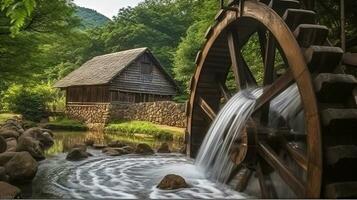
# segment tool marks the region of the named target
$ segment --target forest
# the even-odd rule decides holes
[[[22,112],[32,116],[40,115],[46,109],[58,109],[64,105],[63,93],[51,87],[54,83],[93,57],[99,55],[139,47],[148,47],[155,54],[167,71],[174,77],[181,87],[181,94],[175,100],[182,101],[187,99],[189,82],[195,68],[194,63],[196,54],[204,41],[204,35],[207,29],[214,21],[214,17],[220,8],[220,2],[216,0],[146,0],[135,7],[121,8],[112,20],[107,19],[94,11],[90,12],[83,8],[78,8],[72,1],[62,0],[1,0],[0,5],[0,111]],[[331,29],[329,39],[332,44],[340,45],[340,32],[339,9],[334,0],[318,0],[316,7],[316,11],[320,17],[320,22]],[[346,1],[346,26],[347,52],[357,52],[357,1]],[[246,47],[248,54],[247,62],[255,64],[255,54],[250,51],[256,45],[252,44]],[[29,105],[37,109],[28,110]]]

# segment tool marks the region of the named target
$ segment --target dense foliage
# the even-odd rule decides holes
[[[22,85],[12,85],[3,96],[2,100],[3,110],[14,113],[22,114],[24,118],[33,121],[38,122],[42,119],[48,117],[48,111],[50,110],[50,106],[49,102],[55,101],[57,96],[57,91],[49,85],[44,84],[42,85],[37,85],[34,87],[26,87]]]
[[[205,31],[213,22],[214,16],[219,9],[219,0],[146,0],[135,7],[121,8],[112,21],[89,9],[79,8],[70,1],[66,0],[1,0],[0,6],[0,98],[4,98],[13,89],[13,85],[29,85],[34,86],[45,83],[51,84],[77,68],[86,61],[97,55],[144,46],[149,47],[158,58],[166,69],[182,86],[184,95],[177,98],[182,101],[187,97],[189,81],[194,71],[194,60],[197,52],[203,44]],[[316,10],[322,24],[326,24],[331,30],[329,40],[333,43],[339,45],[339,15],[338,4],[332,0],[317,0]],[[357,1],[346,1],[346,16],[348,47],[347,51],[357,51],[357,20],[355,11],[357,7]],[[259,81],[262,77],[262,59],[259,55],[257,39],[254,37],[244,48],[243,53],[254,74]],[[0,109],[7,106],[0,105]],[[31,90],[29,86],[26,90]],[[57,99],[63,95],[58,95]]]

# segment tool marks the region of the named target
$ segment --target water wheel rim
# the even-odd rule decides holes
[[[316,198],[320,197],[322,169],[322,150],[321,137],[320,122],[317,103],[313,86],[310,74],[300,48],[292,32],[279,15],[266,5],[258,2],[248,1],[244,3],[243,11],[241,14],[238,6],[234,9],[221,13],[215,26],[214,25],[208,33],[207,41],[197,59],[197,67],[191,83],[191,93],[188,113],[189,117],[188,122],[188,130],[192,134],[192,126],[193,114],[195,106],[194,105],[199,97],[196,90],[205,69],[205,63],[215,42],[218,40],[231,24],[236,23],[245,18],[253,19],[264,25],[274,36],[285,54],[289,64],[293,78],[299,89],[305,116],[305,128],[307,135],[307,180],[304,187],[303,197]]]

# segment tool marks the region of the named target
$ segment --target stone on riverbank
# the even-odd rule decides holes
[[[6,152],[16,152],[17,144],[18,144],[16,138],[8,138],[6,139],[7,147]]]
[[[120,149],[126,150],[125,151],[129,154],[134,153],[135,152],[135,148],[131,146],[125,146]]]
[[[135,150],[136,155],[137,154],[148,155],[154,154],[154,152],[152,148],[147,144],[143,143],[139,144],[138,144]]]
[[[66,157],[67,160],[72,161],[80,161],[85,159],[89,157],[90,155],[91,157],[91,154],[83,150],[85,149],[81,148],[74,148],[72,149],[68,152],[68,153]]]
[[[4,139],[11,138],[18,138],[20,135],[20,133],[16,131],[8,129],[0,129],[0,137],[1,135]]]
[[[103,149],[109,146],[106,145],[104,144],[94,144],[93,147],[95,149]]]
[[[31,128],[25,131],[21,137],[30,137],[40,142],[43,149],[47,149],[51,147],[54,143],[53,134],[51,130],[35,127],[36,128]]]
[[[18,188],[5,182],[0,181],[0,199],[12,199],[21,197],[21,190]]]
[[[4,166],[7,162],[15,156],[16,152],[3,152],[5,153],[1,153],[0,156],[0,166]]]
[[[102,152],[107,155],[110,156],[118,156],[132,153],[132,151],[128,151],[128,149],[122,148],[113,148],[110,147],[103,149]]]
[[[120,141],[113,141],[109,143],[108,142],[108,147],[120,148],[125,146],[127,145]]]
[[[166,143],[162,143],[158,150],[156,151],[159,153],[171,153],[170,148],[169,150],[169,145]]]
[[[39,161],[45,159],[45,155],[43,150],[41,146],[39,141],[31,137],[27,137],[24,135],[18,139],[18,144],[16,148],[16,151],[19,152],[25,151],[30,153],[32,157]]]
[[[7,144],[5,140],[1,135],[0,137],[0,153],[1,153],[5,152],[7,148]]]
[[[173,174],[168,174],[170,175],[166,175],[157,186],[157,188],[164,190],[171,190],[183,188],[187,188],[188,186],[185,180],[185,179],[180,176]]]
[[[8,177],[9,178],[7,174],[6,173],[6,169],[4,167],[0,167],[0,181],[8,181]]]
[[[21,183],[25,182],[30,181],[35,177],[38,167],[38,164],[34,158],[27,152],[16,152],[14,156],[5,164],[6,174],[9,176],[10,182],[17,182]]]

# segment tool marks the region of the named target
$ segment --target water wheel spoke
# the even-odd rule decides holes
[[[216,113],[212,107],[201,97],[200,98],[199,96],[197,104],[198,102],[198,104],[202,110],[207,116],[211,121],[213,121],[217,114]]]
[[[249,168],[245,168],[241,170],[241,174],[239,176],[239,180],[237,184],[236,189],[238,192],[242,192],[245,191],[248,185],[249,181],[252,176],[252,170],[248,169]]]
[[[300,167],[306,171],[307,171],[307,158],[305,154],[304,154],[302,150],[293,145],[293,144],[286,141],[282,141],[285,143],[284,146],[284,147],[287,151],[291,157],[292,158],[293,158]]]
[[[265,46],[264,65],[264,75],[263,84],[264,86],[272,84],[274,79],[274,68],[275,60],[276,46],[276,42],[274,37],[269,31],[268,33],[268,37],[266,41]],[[261,123],[265,125],[268,123],[269,113],[269,107],[270,109],[269,102],[262,107],[261,116]]]
[[[265,162],[261,160],[261,161],[258,162],[256,171],[258,178],[261,191],[262,195],[262,198],[266,198],[275,199],[277,198],[277,195],[271,179],[270,178],[269,174],[266,174],[263,166]]]
[[[243,57],[241,51],[239,47],[239,41],[238,36],[236,31],[232,30],[228,32],[228,43],[231,61],[232,69],[236,81],[237,87],[238,85],[240,89],[244,89],[248,87],[249,86],[254,86],[258,85],[253,75]]]
[[[226,184],[229,184],[236,176],[240,171],[242,169],[242,165],[236,165],[231,172],[227,180],[226,179]]]
[[[280,160],[278,156],[270,146],[266,143],[262,141],[258,143],[258,152],[263,159],[271,166],[274,168],[279,175],[284,181],[294,192],[298,197],[303,197],[305,193],[305,188],[303,182],[297,178],[285,164]]]
[[[218,82],[218,86],[224,99],[227,101],[231,98],[231,94],[228,89],[226,85],[221,82]]]
[[[279,94],[287,88],[293,83],[293,75],[291,71],[290,70],[286,70],[288,71],[283,75],[279,77],[276,81],[265,89],[264,90],[262,95],[258,98],[255,106],[254,113],[259,110],[267,103],[268,103]]]

